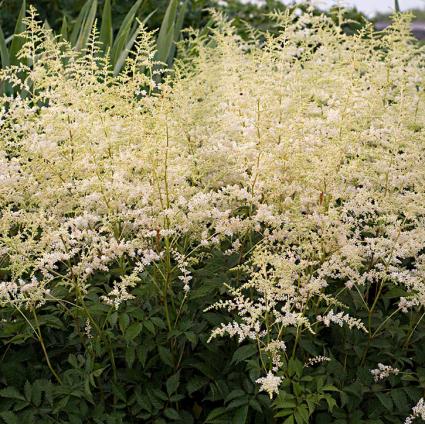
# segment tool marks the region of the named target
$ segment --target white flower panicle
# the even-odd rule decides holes
[[[274,394],[277,394],[279,390],[279,387],[282,381],[282,377],[281,377],[274,375],[270,370],[267,375],[256,380],[256,381],[260,386],[260,391],[265,391],[270,397],[270,399],[272,399]]]
[[[303,365],[308,368],[319,364],[322,363],[331,361],[332,360],[328,357],[324,356],[316,356],[311,358]]]
[[[353,318],[348,315],[341,312],[335,314],[333,310],[332,310],[323,316],[319,315],[317,317],[317,322],[322,322],[325,326],[329,327],[332,322],[342,327],[344,323],[348,325],[350,329],[355,328],[368,332],[365,326],[360,319]]]
[[[421,418],[424,422],[425,420],[425,402],[424,398],[421,398],[418,402],[413,408],[412,410],[412,414],[408,417],[406,419],[403,424],[412,424],[416,418]]]
[[[398,368],[390,367],[392,366],[381,364],[383,363],[378,363],[378,368],[370,370],[371,374],[373,375],[375,382],[379,382],[377,381],[383,380],[391,375],[398,375],[400,371]]]

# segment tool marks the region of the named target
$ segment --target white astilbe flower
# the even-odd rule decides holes
[[[325,326],[329,327],[332,322],[342,327],[344,323],[348,325],[350,329],[355,328],[368,332],[365,326],[360,319],[353,318],[348,315],[341,312],[335,314],[333,310],[332,310],[323,316],[319,315],[317,317],[317,321],[322,322]]]
[[[377,382],[384,379],[389,377],[391,375],[398,375],[400,371],[399,370],[398,368],[390,367],[392,366],[381,364],[383,363],[378,363],[378,368],[370,370],[371,373],[374,377],[375,382]]]
[[[416,418],[421,418],[424,422],[425,420],[425,402],[424,398],[421,398],[418,402],[412,409],[412,413],[409,417],[408,416],[404,422],[404,424],[412,424],[413,422]]]
[[[305,363],[304,367],[311,367],[324,362],[329,362],[331,359],[329,357],[323,356],[316,356],[311,358]]]
[[[270,399],[272,399],[274,394],[277,394],[279,390],[279,386],[282,382],[282,378],[273,374],[270,370],[267,375],[256,380],[256,383],[260,384],[260,391],[265,391],[270,397]]]

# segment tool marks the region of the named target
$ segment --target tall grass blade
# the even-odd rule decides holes
[[[125,47],[121,52],[114,66],[113,72],[114,76],[117,76],[120,72],[124,65],[130,51],[140,31],[140,25],[137,25],[132,31],[131,35]]]
[[[180,39],[184,21],[186,15],[188,3],[188,0],[185,0],[181,7],[180,8],[175,25],[174,36],[174,41],[173,41],[167,61],[168,67],[171,67],[173,63],[176,50],[176,44]]]
[[[97,6],[97,0],[92,0],[86,17],[79,33],[77,41],[74,48],[78,51],[84,49],[86,46],[92,30],[94,22],[96,18]]]
[[[89,12],[92,0],[87,0],[87,1],[81,9],[76,21],[74,24],[73,29],[70,36],[69,41],[72,46],[75,46],[77,42],[81,29],[83,26]]]
[[[68,22],[66,17],[64,14],[61,27],[60,34],[63,40],[68,40],[68,33],[69,29],[68,26]]]
[[[170,53],[172,45],[174,41],[176,13],[177,15],[178,0],[170,0],[166,12],[164,16],[158,36],[157,41],[157,50],[156,59],[166,64]]]
[[[111,0],[105,0],[103,8],[101,25],[100,32],[100,40],[102,44],[102,48],[105,54],[112,45],[113,41],[113,36],[112,17]]]
[[[113,72],[116,77],[119,74],[123,67],[128,56],[128,55],[132,48],[135,42],[140,31],[141,25],[144,25],[157,10],[153,10],[146,18],[144,18],[142,22],[133,28],[132,33],[125,47],[121,52],[115,65],[114,66]]]
[[[122,23],[115,40],[111,50],[111,61],[114,68],[117,63],[122,52],[125,48],[129,39],[132,26],[135,16],[143,1],[144,0],[137,0],[130,10],[127,14]]]
[[[10,64],[14,65],[19,63],[18,62],[17,56],[25,41],[23,38],[18,35],[25,31],[26,27],[24,21],[25,16],[26,12],[26,2],[27,1],[23,0],[20,11],[15,28],[14,33],[13,39],[12,39],[9,52],[9,56]]]
[[[6,43],[5,37],[1,27],[0,28],[0,56],[2,68],[8,67],[10,63],[9,52]]]

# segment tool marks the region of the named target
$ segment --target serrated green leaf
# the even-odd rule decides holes
[[[393,407],[393,403],[390,396],[388,396],[382,393],[376,392],[378,393],[375,393],[380,402],[388,411],[392,411]]]
[[[303,370],[303,365],[301,361],[297,360],[298,359],[291,358],[288,362],[288,372],[290,376],[294,376],[295,375],[299,377],[301,377]]]
[[[143,322],[144,327],[151,333],[152,333],[154,336],[156,332],[154,324],[150,321],[148,320]]]
[[[32,388],[31,399],[33,404],[38,407],[41,405],[42,395],[42,386],[43,382],[39,380],[37,380],[33,383]]]
[[[126,362],[129,368],[131,368],[132,367],[135,360],[136,353],[134,347],[130,347],[126,349],[125,356]]]
[[[186,385],[186,389],[189,395],[189,396],[203,387],[208,383],[208,379],[207,378],[196,375],[194,375],[188,382]]]
[[[294,415],[296,420],[298,424],[308,424],[309,420],[309,413],[307,407],[304,405],[299,405],[294,412]]]
[[[10,411],[3,411],[5,412],[0,412],[0,416],[4,421],[7,424],[18,424],[18,419],[17,415]]]
[[[291,416],[289,417],[285,420],[283,424],[295,424],[294,420],[294,416]]]
[[[10,386],[0,390],[0,397],[8,398],[13,399],[25,400],[25,397],[14,387]]]
[[[223,416],[223,415],[227,414],[227,412],[226,408],[222,407],[218,407],[220,408],[216,408],[209,413],[205,421],[205,423],[211,423],[216,419]]]
[[[174,409],[170,408],[166,408],[164,411],[164,415],[168,418],[172,420],[180,420],[181,418],[177,411]]]
[[[403,411],[407,409],[408,407],[409,402],[405,393],[402,388],[397,388],[399,389],[395,389],[391,390],[390,394],[395,406],[398,411]]]
[[[123,334],[125,333],[125,331],[129,325],[130,321],[129,315],[126,313],[121,313],[118,320],[120,329]]]
[[[126,329],[124,337],[126,341],[131,341],[135,339],[140,333],[141,332],[143,327],[141,323],[140,323],[137,322],[132,324]]]
[[[241,362],[251,357],[257,353],[257,346],[256,346],[252,344],[248,344],[250,345],[245,345],[238,348],[234,353],[231,362],[231,364],[236,364]]]
[[[168,395],[170,396],[176,392],[180,382],[180,372],[177,372],[177,373],[167,379],[166,383],[166,387]]]
[[[247,422],[248,412],[249,408],[248,405],[244,405],[237,409],[233,416],[232,420],[232,424],[244,424]]]
[[[161,359],[164,364],[171,366],[169,367],[174,367],[174,361],[173,356],[170,351],[169,349],[165,348],[166,347],[159,346],[158,348],[158,352]]]

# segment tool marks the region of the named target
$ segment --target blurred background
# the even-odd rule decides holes
[[[208,20],[208,12],[204,9],[212,7],[225,11],[228,16],[235,19],[235,24],[243,34],[245,21],[261,29],[268,29],[269,20],[263,15],[274,10],[293,6],[296,2],[289,0],[190,0],[188,11],[185,17],[184,27],[203,27]],[[375,22],[378,29],[385,27],[388,23],[395,4],[395,0],[347,0],[343,1],[327,0],[310,0],[318,10],[330,12],[336,4],[348,7],[352,18],[361,22],[363,18],[371,19]],[[77,19],[78,14],[86,0],[34,0],[30,2],[36,6],[43,20],[47,20],[50,26],[56,30],[60,29],[64,15],[70,24]],[[419,39],[425,39],[425,0],[398,0],[401,11],[413,10],[415,18],[412,28],[415,36]],[[0,25],[6,37],[13,33],[17,17],[22,3],[21,0],[0,0]],[[147,23],[150,29],[158,29],[159,27],[169,0],[145,0],[144,4],[140,9],[140,18],[146,17],[149,13],[156,11]],[[113,21],[115,29],[119,27],[124,17],[136,0],[112,0]],[[102,8],[103,0],[99,0],[99,15]],[[356,30],[355,24],[351,30]]]

